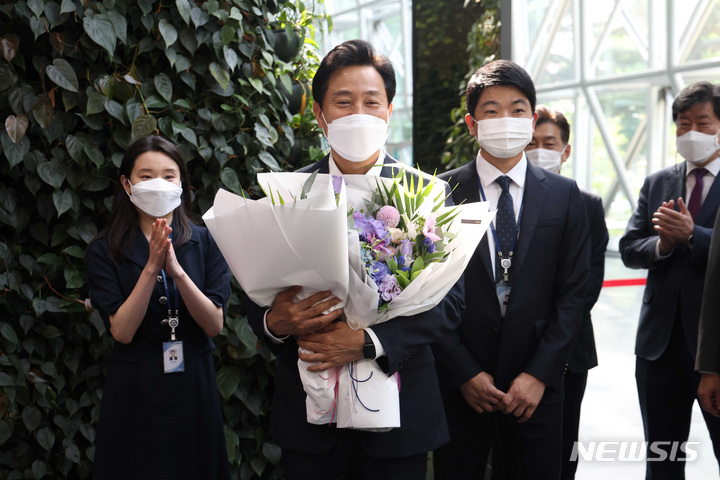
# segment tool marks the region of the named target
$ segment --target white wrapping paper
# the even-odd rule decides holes
[[[448,231],[458,235],[445,247],[450,253],[444,261],[429,264],[411,284],[391,301],[387,310],[378,311],[379,292],[376,285],[367,273],[361,259],[358,232],[347,229],[353,222],[347,216],[347,209],[365,210],[363,199],[369,199],[380,181],[390,189],[395,180],[368,175],[343,176],[344,184],[336,201],[331,175],[319,174],[305,200],[297,199],[309,174],[299,173],[258,174],[258,182],[269,195],[260,201],[248,200],[222,190],[217,193],[213,207],[202,217],[245,293],[258,305],[271,306],[278,292],[295,285],[303,286],[298,299],[306,298],[319,291],[329,290],[342,301],[337,308],[343,307],[348,324],[353,329],[365,328],[398,316],[414,315],[431,309],[439,303],[459,279],[494,215],[485,202],[451,207],[443,207],[436,212],[438,216],[452,208],[458,214]],[[381,431],[400,426],[399,379],[397,374],[388,377],[374,360],[362,360],[320,373],[307,372],[308,363],[298,360],[299,373],[306,395],[307,422],[315,424],[337,423],[338,427]],[[444,195],[445,183],[438,181],[420,210],[431,209],[436,195]],[[282,197],[285,205],[272,205],[280,202],[278,195]],[[462,223],[463,218],[475,223]]]

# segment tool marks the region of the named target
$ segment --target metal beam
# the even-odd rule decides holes
[[[633,191],[627,178],[624,163],[615,143],[603,111],[593,88],[584,88],[585,95],[587,99],[589,107],[592,113],[607,149],[608,154],[615,168],[620,186],[632,208],[634,211],[635,205],[635,192]]]

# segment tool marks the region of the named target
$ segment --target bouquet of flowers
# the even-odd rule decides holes
[[[346,321],[354,329],[365,328],[401,315],[412,315],[431,309],[441,301],[460,277],[493,216],[484,202],[446,208],[447,184],[434,178],[426,183],[421,172],[406,169],[393,179],[366,175],[353,175],[334,178],[326,174],[282,173],[260,174],[257,179],[269,197],[254,202],[220,190],[213,206],[203,217],[241,286],[256,304],[270,306],[278,292],[290,286],[303,285],[303,299],[315,292],[329,289],[342,301]],[[337,423],[337,427],[383,430],[400,426],[398,375],[387,376],[373,360],[362,360],[318,374],[307,371],[308,364],[298,359],[299,373],[307,396],[306,411],[308,422],[318,424]]]

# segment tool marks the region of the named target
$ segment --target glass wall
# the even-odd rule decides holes
[[[395,68],[397,79],[397,89],[393,104],[389,136],[386,148],[389,154],[407,164],[411,164],[413,159],[412,144],[412,108],[413,104],[412,73],[412,41],[411,0],[325,0],[325,7],[332,20],[333,27],[331,33],[326,31],[320,44],[320,54],[323,56],[335,46],[344,41],[358,38],[369,41],[381,52],[389,57]]]
[[[562,172],[576,179],[580,186],[603,196],[611,239],[610,249],[616,249],[646,175],[682,160],[675,152],[675,129],[670,112],[673,97],[685,86],[699,80],[720,83],[720,0],[626,0],[602,1],[580,0],[503,0],[502,6],[511,12],[510,45],[502,46],[512,59],[526,68],[536,82],[539,102],[563,111],[572,124],[572,158]]]

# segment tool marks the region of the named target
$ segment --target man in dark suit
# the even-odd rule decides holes
[[[598,363],[591,317],[591,311],[598,299],[602,287],[604,275],[605,253],[609,238],[601,197],[581,189],[590,228],[591,258],[591,271],[586,294],[582,320],[574,346],[571,352],[564,380],[564,384],[562,452],[563,460],[561,480],[574,480],[577,467],[577,459],[571,461],[573,449],[578,436],[581,405],[587,382],[588,370],[595,367]],[[541,105],[536,108],[537,119],[532,140],[525,150],[529,160],[536,165],[559,174],[563,164],[570,156],[572,147],[569,142],[570,126],[565,116],[560,112]]]
[[[720,209],[715,221],[711,240],[700,317],[696,368],[702,375],[698,391],[699,402],[704,410],[716,417],[720,417],[720,235],[717,228],[720,224]]]
[[[676,456],[669,453],[688,438],[692,405],[695,400],[700,376],[694,370],[694,359],[697,348],[700,308],[713,223],[720,204],[720,183],[714,180],[720,170],[718,138],[720,131],[720,91],[707,82],[698,82],[683,89],[673,101],[672,114],[677,127],[677,151],[687,161],[649,175],[642,186],[637,205],[619,245],[623,261],[628,268],[648,268],[647,284],[644,294],[636,340],[636,379],[646,440],[651,442],[666,442],[649,451],[646,473],[648,479],[671,479],[684,478],[684,461],[672,461]],[[720,451],[720,420],[704,413],[717,458]],[[668,454],[665,461],[654,457],[653,452],[663,448]]]
[[[301,287],[294,287],[278,294],[272,308],[267,310],[249,302],[248,318],[258,338],[266,342],[278,356],[277,386],[271,421],[271,435],[283,450],[283,465],[287,479],[330,478],[375,479],[425,479],[428,452],[449,440],[430,343],[450,332],[459,324],[463,307],[463,285],[459,282],[440,304],[427,312],[407,317],[399,317],[363,330],[352,330],[345,322],[334,322],[340,312],[322,313],[339,301],[334,298],[322,301],[330,292],[322,292],[303,301],[293,303],[291,298]],[[301,170],[340,175],[357,174],[391,176],[392,165],[400,165],[383,151],[395,88],[395,75],[392,65],[387,58],[375,52],[369,43],[354,39],[335,47],[323,60],[313,80],[314,113],[331,146],[331,153],[319,162]],[[298,346],[316,353],[299,355],[304,361],[317,363],[308,370],[320,371],[364,358],[374,359],[388,375],[399,373],[401,427],[385,432],[374,432],[337,428],[333,425],[313,425],[306,421],[305,394],[298,374]]]
[[[484,472],[492,440],[497,434],[504,459],[503,466],[508,479],[558,479],[560,474],[563,374],[584,309],[586,284],[590,273],[588,223],[581,195],[574,181],[544,170],[528,162],[523,151],[532,138],[535,115],[535,88],[526,71],[512,62],[500,60],[481,67],[469,81],[466,96],[467,107],[466,124],[482,148],[473,162],[440,176],[454,186],[453,202],[475,202],[486,199],[497,212],[493,230],[481,241],[464,274],[466,307],[460,327],[433,345],[446,408],[451,439],[448,444],[435,452],[435,478],[475,479]]]

